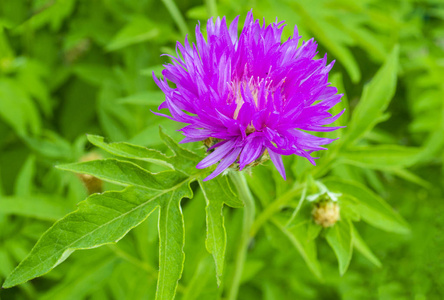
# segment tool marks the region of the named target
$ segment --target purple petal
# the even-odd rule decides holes
[[[280,173],[284,180],[286,180],[285,168],[284,167],[281,155],[278,154],[269,149],[268,150],[269,156],[276,168],[279,172]]]
[[[263,142],[261,137],[249,137],[249,138],[243,149],[239,159],[240,169],[241,170],[247,165],[256,160],[263,152]]]
[[[232,150],[219,164],[215,170],[209,176],[204,179],[204,181],[207,181],[212,179],[217,176],[230,166],[230,165],[234,163],[239,155],[242,149],[241,147],[236,147],[238,148],[232,149]]]
[[[201,162],[200,161],[196,167],[196,168],[201,169],[207,168],[208,167],[216,163],[227,155],[237,143],[237,140],[230,140],[217,147],[216,150],[203,159]]]

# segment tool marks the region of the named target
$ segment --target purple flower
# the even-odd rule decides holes
[[[225,18],[217,18],[215,24],[211,18],[207,23],[207,41],[200,32],[200,24],[195,27],[196,43],[190,45],[186,36],[184,45],[178,42],[176,48],[176,57],[168,55],[173,59],[173,64],[167,64],[162,72],[164,79],[153,78],[166,96],[166,101],[160,105],[159,109],[168,108],[172,116],[157,114],[188,125],[180,129],[186,137],[182,142],[204,141],[210,138],[217,143],[208,149],[212,152],[198,164],[197,168],[206,168],[219,162],[215,170],[206,180],[214,178],[234,163],[238,163],[240,170],[259,159],[266,151],[281,175],[286,178],[281,155],[295,154],[306,158],[315,165],[314,159],[310,154],[314,151],[327,149],[320,146],[330,143],[332,139],[316,137],[304,131],[332,131],[341,127],[323,127],[337,119],[343,113],[333,116],[327,111],[340,101],[341,95],[337,95],[337,89],[328,84],[328,74],[334,62],[327,65],[327,58],[315,59],[317,45],[313,39],[303,42],[298,48],[300,37],[295,26],[293,37],[281,44],[281,38],[284,22],[277,22],[267,26],[254,19],[251,11],[246,18],[244,26],[239,36],[237,28],[239,16],[227,27]],[[172,82],[176,87],[169,86],[168,81]]]

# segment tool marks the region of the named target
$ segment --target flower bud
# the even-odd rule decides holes
[[[335,202],[331,201],[330,199],[326,200],[324,199],[316,203],[312,211],[312,216],[316,224],[320,225],[325,228],[333,226],[340,218],[340,210],[339,205]]]
[[[78,174],[78,176],[81,180],[87,189],[89,194],[98,193],[102,192],[103,190],[103,181],[91,175],[87,174]],[[80,162],[84,162],[102,159],[101,155],[95,152],[90,152],[81,157]]]

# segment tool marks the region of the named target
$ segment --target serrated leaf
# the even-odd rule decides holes
[[[346,196],[348,196],[355,200],[354,208],[359,214],[363,220],[372,225],[383,230],[405,234],[410,232],[409,228],[407,224],[400,215],[395,212],[383,199],[361,184],[353,181],[331,178],[322,181],[330,191],[340,193]]]
[[[199,183],[203,192],[206,202],[206,216],[207,230],[206,247],[208,252],[212,254],[216,265],[216,269],[218,285],[220,285],[223,273],[226,245],[226,233],[224,225],[223,207],[224,203],[232,207],[242,207],[243,203],[239,199],[236,194],[232,191],[227,180],[227,177],[220,177],[220,176],[208,181],[204,181],[199,178]]]
[[[131,162],[114,159],[106,159],[58,166],[62,169],[94,176],[100,179],[129,187],[120,192],[110,192],[92,195],[82,203],[77,211],[68,215],[58,222],[45,233],[28,256],[13,272],[4,284],[4,287],[10,287],[46,273],[62,262],[74,251],[78,249],[87,249],[118,241],[130,230],[147,218],[156,208],[160,207],[159,222],[159,237],[160,241],[159,254],[160,268],[157,286],[157,299],[173,299],[176,292],[177,285],[182,273],[184,258],[184,225],[180,202],[183,197],[191,198],[193,194],[189,186],[191,182],[200,177],[205,172],[195,169],[196,160],[201,159],[195,154],[182,148],[165,134],[161,132],[162,137],[174,154],[173,159],[188,170],[193,165],[194,174],[187,176],[182,172],[171,170],[154,174]]]
[[[170,136],[166,134],[162,127],[159,127],[159,132],[161,137],[164,142],[174,154],[175,165],[176,167],[180,166],[180,170],[191,174],[196,172],[196,164],[202,159],[197,154],[183,148],[178,145]]]
[[[352,257],[352,253],[353,247],[352,240],[351,225],[349,220],[344,219],[337,222],[333,227],[329,228],[326,235],[326,239],[328,243],[335,253],[338,260],[339,266],[339,272],[341,276],[345,273],[350,263]]]
[[[185,197],[192,198],[192,192],[189,185],[182,185],[180,189],[173,191],[171,196],[167,198],[161,199],[160,203],[159,230],[159,273],[157,285],[156,298],[160,300],[167,299],[174,299],[178,282],[181,277],[185,258],[185,254],[183,250],[185,241],[184,228],[184,223],[182,211],[180,205],[180,200]]]
[[[165,155],[157,150],[149,149],[144,147],[122,142],[106,143],[103,137],[99,136],[92,135],[88,135],[87,137],[89,141],[94,145],[114,155],[130,159],[140,160],[149,162],[165,166],[174,169],[173,163],[170,158]]]
[[[165,192],[157,191],[149,191],[132,187],[130,187],[120,192],[106,192],[102,194],[95,194],[79,204],[79,208],[56,223],[44,233],[30,253],[9,276],[3,284],[3,288],[8,288],[45,274],[68,258],[73,251],[81,249],[88,249],[111,243],[117,242],[131,229],[139,224],[148,217],[151,212],[159,206],[159,202],[162,198],[170,196],[171,190]]]
[[[173,153],[173,156],[167,156],[159,151],[139,146],[121,142],[113,143],[105,143],[103,137],[90,135],[88,137],[89,141],[96,146],[114,155],[131,159],[145,161],[165,166],[179,171],[188,175],[193,174],[200,171],[196,167],[197,163],[202,159],[198,155],[179,146],[171,137],[167,135],[161,127],[159,127],[159,132],[161,137],[164,142]]]
[[[164,171],[157,174],[153,174],[146,170],[131,162],[114,159],[105,159],[101,160],[97,160],[56,166],[58,169],[90,175],[106,181],[125,186],[136,186],[145,189],[159,190],[170,187],[185,179],[184,175],[173,170]]]
[[[365,86],[362,96],[352,115],[351,120],[348,126],[348,130],[346,134],[344,144],[349,145],[361,137],[375,126],[386,109],[396,90],[397,74],[399,48],[397,45],[387,58],[385,63],[377,73],[370,83]]]
[[[416,157],[420,150],[419,148],[409,147],[394,145],[378,145],[374,146],[366,146],[350,148],[340,153],[339,158],[340,162],[365,168],[380,169],[407,167],[414,163],[414,158]]]
[[[359,234],[355,227],[351,224],[352,232],[352,238],[354,247],[371,262],[377,267],[381,267],[382,265],[380,261],[373,253]]]

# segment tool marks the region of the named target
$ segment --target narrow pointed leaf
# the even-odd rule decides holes
[[[326,238],[328,243],[334,251],[339,263],[339,271],[341,276],[345,273],[350,263],[352,257],[352,253],[353,247],[352,240],[351,225],[349,220],[341,220],[332,227],[327,231]]]
[[[345,196],[349,196],[350,198],[355,200],[353,207],[363,220],[372,225],[383,230],[405,234],[410,232],[409,228],[405,220],[390,207],[383,199],[363,185],[357,182],[333,178],[329,178],[323,181],[323,182],[330,191],[341,193]],[[347,199],[348,197],[343,198]]]
[[[292,227],[288,228],[283,224],[274,218],[272,222],[281,233],[289,240],[292,245],[300,254],[309,268],[316,277],[322,278],[321,269],[317,257],[317,253],[315,241],[309,239],[307,228],[305,223],[301,223]]]
[[[370,249],[368,246],[359,234],[352,224],[352,234],[353,244],[355,248],[371,262],[377,267],[381,267],[382,265],[380,261]]]
[[[32,196],[12,196],[2,197],[0,203],[0,214],[9,214],[34,218],[44,220],[49,220],[54,221],[66,215],[72,208],[69,204],[67,205],[65,200],[61,198],[42,195],[34,195]]]
[[[163,102],[165,101],[165,94],[161,91],[145,91],[147,92],[142,92],[131,95],[127,97],[118,99],[119,104],[120,103],[138,105],[148,106],[150,105],[154,106],[158,106]]]
[[[344,138],[344,144],[348,145],[360,138],[377,124],[378,120],[387,108],[390,101],[394,94],[396,89],[399,47],[395,46],[393,50],[380,70],[379,70],[370,83],[365,86],[362,96],[352,115],[348,128],[346,136]]]
[[[431,188],[432,184],[412,172],[408,171],[407,169],[399,168],[395,168],[388,170],[388,171],[397,176],[403,179],[419,185],[424,187],[428,189]]]
[[[356,147],[342,152],[339,157],[341,162],[366,168],[379,169],[383,169],[405,167],[409,166],[415,162],[414,159],[416,157],[420,150],[419,148],[399,146],[397,145],[379,145],[375,146],[370,146]]]

